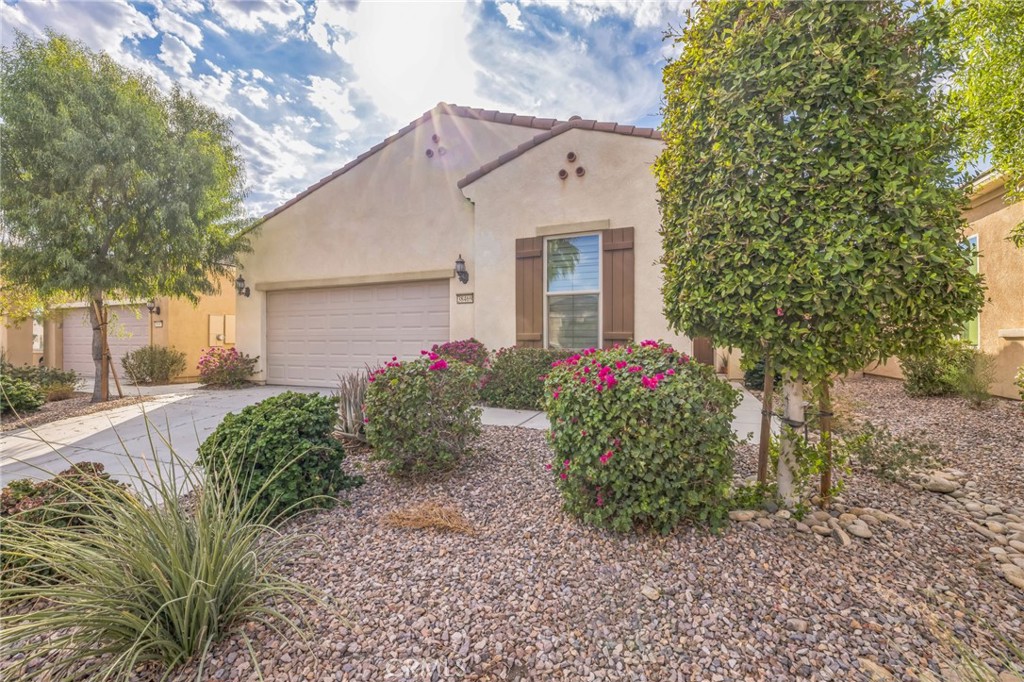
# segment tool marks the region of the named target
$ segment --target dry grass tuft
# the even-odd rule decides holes
[[[439,500],[429,500],[386,513],[382,518],[382,523],[387,526],[397,528],[422,529],[431,529],[440,531],[460,533],[468,535],[474,535],[478,532],[459,509],[452,504]]]

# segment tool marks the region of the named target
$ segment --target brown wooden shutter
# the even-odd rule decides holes
[[[543,258],[544,237],[516,239],[516,344],[531,347],[544,347],[543,335],[544,285]]]
[[[634,227],[603,230],[603,280],[602,284],[603,304],[603,341],[605,346],[628,341],[634,338],[635,297],[634,278]]]

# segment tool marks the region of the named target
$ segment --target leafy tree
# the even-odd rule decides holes
[[[675,328],[692,336],[711,336],[718,345],[736,347],[752,358],[769,357],[786,384],[787,417],[802,422],[802,381],[827,382],[834,374],[861,368],[867,361],[925,347],[959,331],[963,321],[976,314],[983,300],[980,279],[969,272],[970,256],[961,246],[963,194],[951,169],[958,150],[955,128],[937,123],[943,102],[935,81],[947,66],[935,46],[944,24],[935,10],[896,0],[855,3],[703,0],[678,39],[683,52],[663,70],[666,93],[663,128],[666,146],[656,165],[661,196],[665,313]],[[785,441],[779,476],[780,494],[791,500],[793,434]]]
[[[51,33],[40,41],[18,34],[13,47],[0,52],[0,134],[4,142],[0,150],[3,259],[0,268],[2,280],[30,288],[43,298],[66,294],[93,302],[93,354],[97,368],[93,400],[99,400],[103,364],[101,360],[105,328],[95,314],[109,297],[146,298],[158,295],[180,296],[195,301],[199,295],[216,292],[218,278],[227,273],[234,254],[249,247],[241,232],[247,224],[242,211],[244,168],[226,120],[179,89],[163,94],[150,79],[116,65],[108,56],[91,52],[81,44]]]
[[[961,62],[953,74],[952,104],[966,122],[972,157],[989,156],[994,168],[1003,174],[1008,197],[1016,201],[1024,201],[1024,2],[1017,0],[953,0],[951,6],[953,10],[949,44],[951,56]],[[1017,246],[1024,247],[1024,221],[1015,228],[1012,237]]]

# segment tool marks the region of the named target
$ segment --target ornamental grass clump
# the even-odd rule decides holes
[[[214,643],[233,633],[245,640],[257,666],[246,624],[257,623],[304,639],[305,634],[296,615],[322,599],[315,590],[285,575],[289,562],[304,561],[313,538],[292,532],[282,533],[270,524],[269,510],[254,507],[259,495],[243,497],[231,470],[209,469],[201,472],[171,451],[169,463],[158,458],[125,457],[133,468],[133,487],[81,485],[76,477],[54,477],[61,501],[50,503],[42,521],[30,514],[13,514],[4,520],[4,538],[23,561],[60,578],[52,583],[4,584],[0,614],[0,649],[4,650],[4,679],[35,680],[72,679],[166,679],[177,666],[196,660],[196,679],[203,678],[205,656]],[[72,508],[77,525],[52,523],[52,517]]]
[[[447,359],[430,351],[423,351],[424,357],[414,361],[402,362],[394,358],[371,374],[365,404],[366,436],[373,449],[373,458],[384,462],[389,473],[396,475],[416,475],[452,469],[469,453],[472,440],[479,434],[481,410],[476,406],[479,372],[475,367],[454,359]]]
[[[546,466],[563,496],[565,510],[596,526],[623,532],[638,528],[667,533],[684,520],[716,528],[726,517],[735,441],[731,423],[741,395],[727,383],[716,379],[713,368],[694,362],[665,343],[646,341],[606,350],[590,349],[555,363],[546,380],[545,408],[551,423],[550,440],[555,460]]]

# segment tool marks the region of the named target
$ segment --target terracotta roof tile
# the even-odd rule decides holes
[[[580,129],[619,134],[629,136],[660,140],[662,139],[660,132],[651,128],[637,128],[631,125],[621,125],[610,122],[600,122],[593,120],[587,120],[577,117],[572,117],[569,121],[558,123],[549,129],[537,135],[530,140],[521,144],[511,151],[501,155],[495,160],[489,162],[465,176],[457,182],[459,189],[464,188],[490,172],[545,142],[572,129]]]

